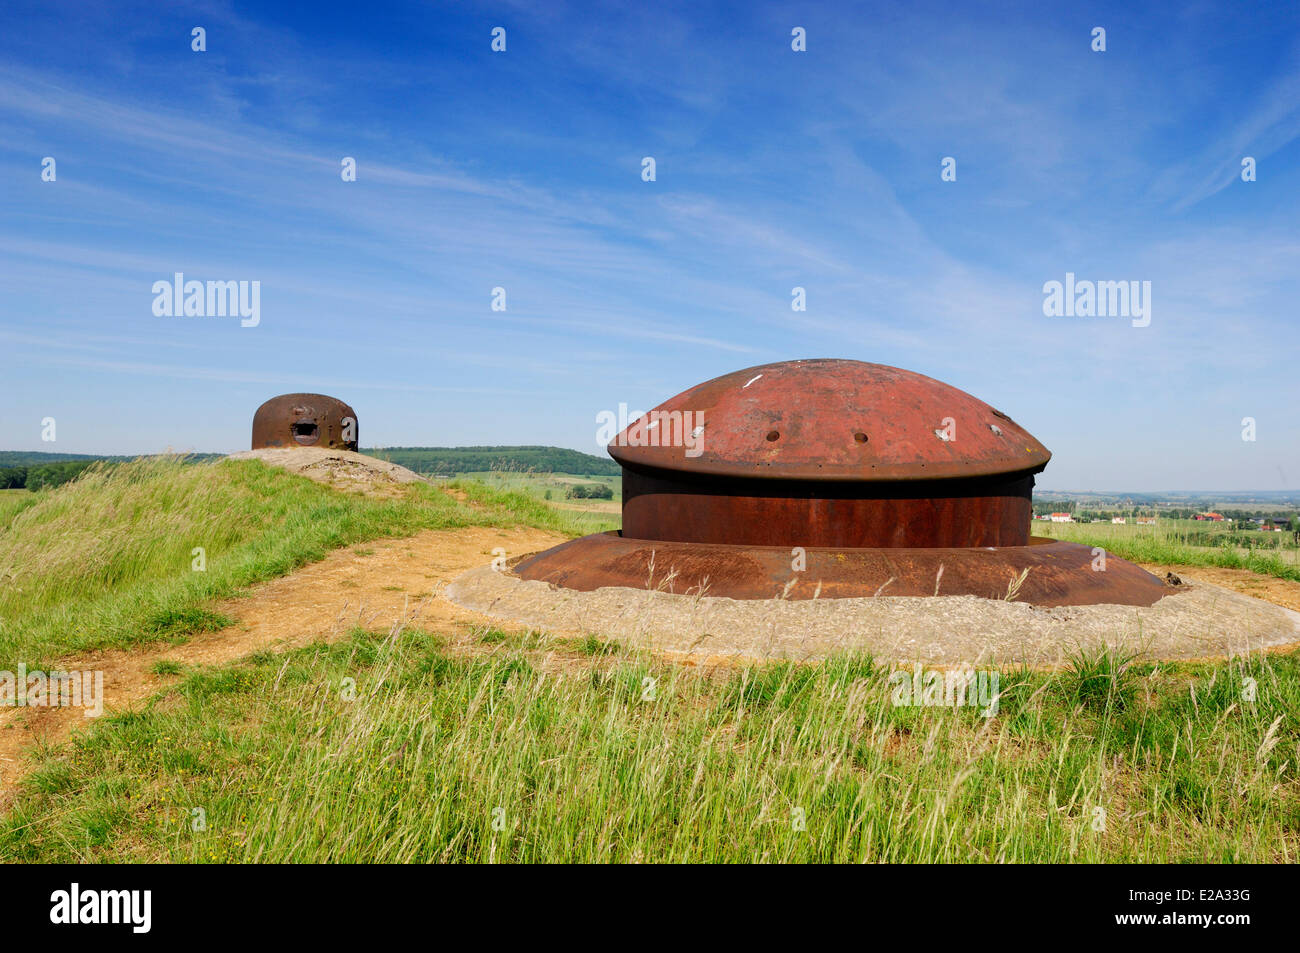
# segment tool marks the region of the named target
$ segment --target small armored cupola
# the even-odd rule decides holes
[[[252,449],[306,447],[357,451],[359,444],[359,433],[356,413],[350,406],[335,398],[317,394],[296,393],[274,397],[260,406],[253,417]]]

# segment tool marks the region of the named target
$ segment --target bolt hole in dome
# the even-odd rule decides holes
[[[766,439],[769,442],[773,442],[779,439],[780,433],[775,430],[767,432]]]
[[[854,433],[854,440],[860,444],[864,444],[868,442],[868,436],[864,433],[859,431]]]

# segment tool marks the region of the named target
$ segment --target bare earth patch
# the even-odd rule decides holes
[[[1191,576],[1239,593],[1264,600],[1300,612],[1300,582],[1257,574],[1249,570],[1198,566],[1142,564],[1144,568],[1162,578],[1166,572],[1172,572],[1180,577]]]

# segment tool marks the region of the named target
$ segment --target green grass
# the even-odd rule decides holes
[[[0,860],[60,862],[151,860],[297,862],[889,861],[893,862],[1054,861],[1297,861],[1300,844],[1300,790],[1295,781],[1300,658],[1274,657],[1216,666],[1153,667],[1096,657],[1060,674],[1005,672],[998,717],[986,720],[974,709],[894,708],[885,672],[866,658],[845,657],[818,665],[770,664],[715,677],[634,654],[572,655],[567,666],[543,671],[543,657],[495,644],[478,657],[449,654],[435,635],[408,631],[397,638],[356,632],[350,640],[190,674],[139,713],[111,716],[42,765],[0,827]],[[1241,699],[1246,675],[1259,685],[1253,704]]]
[[[567,473],[531,473],[495,470],[497,471],[473,471],[457,475],[459,479],[469,479],[504,488],[515,489],[524,488],[530,491],[561,490],[576,484],[601,484],[609,486],[614,493],[616,501],[621,491],[621,474],[595,474],[590,476]]]
[[[1127,560],[1157,564],[1175,564],[1243,569],[1279,578],[1300,581],[1300,552],[1290,542],[1290,534],[1257,534],[1264,548],[1243,551],[1234,545],[1208,546],[1192,545],[1187,541],[1192,531],[1176,524],[1190,521],[1166,521],[1153,527],[1143,527],[1127,524],[1094,524],[1050,523],[1035,521],[1031,527],[1034,534],[1104,548],[1107,552]],[[1199,535],[1208,531],[1197,529]]]
[[[253,584],[286,574],[340,546],[380,537],[408,535],[423,529],[523,523],[573,535],[586,531],[586,521],[522,495],[469,484],[467,504],[434,487],[413,483],[392,499],[343,493],[253,460],[185,465],[179,458],[154,457],[93,470],[75,482],[50,490],[26,494],[22,504],[0,499],[0,668],[13,670],[21,661],[36,669],[65,654],[179,638],[226,624],[211,613],[210,604]],[[203,548],[204,571],[196,571],[196,548]]]
[[[5,489],[0,491],[0,531],[5,530],[15,517],[20,513],[37,502],[37,497],[32,493],[24,489]]]
[[[580,535],[618,529],[621,524],[621,514],[616,511],[588,510],[561,508],[552,504],[571,503],[580,505],[585,502],[564,500],[563,488],[576,483],[607,483],[615,488],[614,504],[621,504],[621,484],[618,478],[597,477],[590,480],[553,474],[534,478],[516,475],[494,477],[489,473],[451,481],[446,488],[463,491],[474,503],[490,500],[507,501],[512,511],[536,521],[535,525],[545,525],[542,521],[559,521],[571,534]],[[546,500],[544,494],[547,489],[552,489],[552,500]],[[612,501],[598,501],[607,504]]]

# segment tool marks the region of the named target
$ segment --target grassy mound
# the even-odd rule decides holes
[[[524,523],[574,534],[583,530],[577,521],[524,496],[483,490],[464,502],[434,487],[412,484],[394,498],[380,499],[340,492],[253,460],[186,464],[177,457],[153,457],[108,467],[97,465],[74,483],[0,504],[0,667],[12,669],[21,661],[38,668],[65,654],[176,637],[220,625],[204,605],[323,557],[332,548],[383,536],[403,536],[423,529]]]

